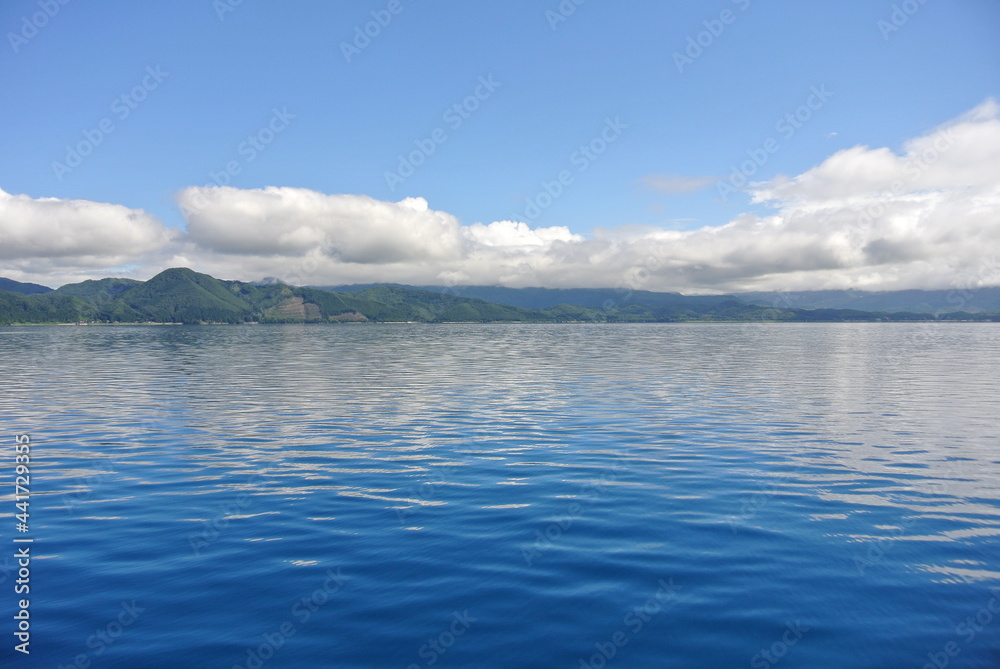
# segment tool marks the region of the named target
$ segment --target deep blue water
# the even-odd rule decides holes
[[[14,480],[14,435],[31,436],[30,533],[15,532],[13,487],[3,491],[0,521],[3,667],[396,667],[573,668],[718,667],[843,668],[1000,667],[1000,328],[994,324],[874,324],[120,327],[0,327],[1,413],[4,481]],[[30,657],[14,652],[14,536],[32,538]]]

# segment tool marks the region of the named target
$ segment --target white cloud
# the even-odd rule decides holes
[[[492,247],[543,247],[554,241],[581,241],[583,237],[572,234],[568,228],[563,226],[544,228],[531,229],[526,223],[510,221],[499,221],[485,225],[477,223],[464,229],[466,237],[475,244]]]
[[[250,280],[272,275],[294,283],[320,285],[367,282],[500,284],[512,286],[591,287],[628,287],[693,293],[758,290],[951,288],[1000,283],[996,258],[1000,245],[1000,105],[989,100],[959,118],[905,143],[899,152],[886,148],[855,147],[836,153],[805,173],[752,185],[750,201],[772,208],[766,216],[743,214],[725,224],[684,231],[630,227],[602,229],[585,238],[564,227],[534,228],[520,220],[462,225],[453,214],[432,209],[422,197],[390,203],[359,195],[330,195],[299,188],[238,189],[227,187],[186,188],[177,197],[187,222],[187,235],[174,240],[157,221],[140,211],[91,202],[34,199],[0,193],[0,275],[42,282],[55,267],[100,277],[99,268],[127,262],[140,263],[133,275],[144,279],[162,268],[184,265],[223,278]],[[659,184],[666,189],[687,187],[679,181]],[[29,265],[41,268],[32,277]]]
[[[171,234],[158,220],[141,210],[130,209],[121,205],[89,201],[52,198],[32,198],[26,195],[12,195],[0,189],[0,268],[5,276],[16,279],[52,281],[75,280],[78,275],[84,278],[138,259],[161,248],[170,241]]]
[[[777,210],[771,244],[796,258],[822,248],[813,271],[794,268],[791,262],[782,263],[778,275],[748,273],[740,286],[767,288],[858,288],[879,289],[964,287],[982,281],[1000,283],[995,268],[1000,235],[1000,105],[990,99],[959,118],[905,143],[900,154],[885,148],[855,147],[835,154],[816,167],[793,178],[781,178],[754,186],[752,201],[772,204]]]
[[[256,278],[249,268],[256,268],[289,281],[312,284],[393,281],[419,283],[451,283],[464,279],[495,283],[502,277],[514,278],[538,263],[551,263],[551,250],[557,244],[583,241],[566,227],[532,228],[522,222],[504,221],[464,226],[451,214],[430,209],[424,198],[410,198],[394,203],[357,195],[328,195],[304,189],[271,187],[257,190],[243,190],[227,187],[186,188],[177,197],[188,223],[187,257],[198,257],[204,270],[238,278]]]
[[[902,153],[897,154],[887,148],[855,147],[836,153],[818,166],[792,179],[777,179],[771,182],[757,185],[753,192],[753,200],[757,202],[775,201],[785,204],[805,203],[850,204],[850,198],[862,200],[892,189],[894,184],[898,184],[896,195],[936,189],[963,189],[1000,184],[1000,163],[997,159],[1000,143],[1000,106],[994,100],[988,100],[962,116],[904,144]]]
[[[317,247],[344,263],[377,264],[404,261],[439,261],[457,258],[461,253],[462,237],[457,219],[449,213],[430,210],[426,201],[421,198],[409,198],[397,203],[379,201],[362,195],[327,195],[306,189],[269,187],[255,190],[244,190],[228,187],[190,187],[178,194],[178,201],[186,217],[189,238],[203,249],[222,253],[297,256]]]

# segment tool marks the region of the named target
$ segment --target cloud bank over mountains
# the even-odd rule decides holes
[[[145,212],[115,204],[13,195],[0,190],[0,276],[52,285],[112,275],[144,279],[170,266],[187,266],[222,278],[252,280],[271,275],[295,284],[320,285],[373,282],[564,287],[620,287],[698,293],[774,290],[949,288],[1000,285],[1000,105],[990,99],[960,117],[905,143],[900,151],[859,146],[840,151],[802,174],[749,184],[749,202],[769,208],[768,215],[743,214],[726,223],[687,231],[624,228],[581,236],[562,226],[538,227],[512,220],[465,224],[447,212],[432,209],[422,197],[387,203],[364,195],[326,194],[299,188],[188,187],[176,195],[187,229],[172,229]],[[664,192],[685,192],[708,185],[708,179],[669,176],[648,180],[648,186]]]

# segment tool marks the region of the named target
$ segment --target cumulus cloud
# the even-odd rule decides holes
[[[500,221],[485,225],[478,223],[474,224],[464,230],[466,238],[475,244],[491,247],[510,247],[514,248],[531,247],[543,247],[555,241],[572,242],[582,241],[583,237],[572,233],[566,226],[531,229],[526,223],[510,221]]]
[[[47,280],[73,277],[80,273],[86,277],[95,270],[103,270],[134,261],[169,244],[172,235],[156,218],[141,210],[131,209],[121,205],[81,200],[50,198],[33,198],[26,195],[12,195],[0,189],[0,267],[9,278],[30,277]]]
[[[427,283],[472,280],[494,283],[502,277],[514,277],[537,263],[551,264],[555,245],[583,241],[566,227],[532,228],[523,222],[502,221],[464,226],[452,214],[431,209],[424,198],[408,198],[398,202],[387,202],[360,195],[328,195],[300,188],[277,187],[249,190],[226,187],[191,187],[178,193],[178,202],[188,223],[184,258],[198,258],[207,271],[234,271],[246,277],[248,267],[269,268],[267,272],[293,282],[324,283],[397,281]]]
[[[471,283],[563,287],[623,287],[701,293],[757,290],[946,288],[1000,282],[995,255],[1000,243],[1000,106],[989,100],[963,116],[905,143],[900,151],[860,146],[840,151],[803,174],[754,184],[748,193],[751,202],[771,207],[766,215],[743,214],[725,224],[684,231],[628,227],[595,231],[588,239],[564,227],[534,228],[519,220],[463,225],[448,213],[431,210],[422,198],[385,203],[361,196],[323,194],[297,189],[277,188],[249,191],[227,188],[189,189],[180,195],[181,206],[188,211],[190,254],[215,271],[248,277],[248,270],[313,284],[382,281],[417,283]],[[697,180],[659,176],[648,185],[674,191],[690,188]]]
[[[996,101],[989,100],[960,117],[904,144],[902,153],[898,154],[887,148],[856,147],[836,153],[818,166],[792,179],[781,179],[758,185],[753,191],[753,199],[758,202],[775,201],[791,205],[810,202],[816,205],[849,205],[852,198],[862,200],[888,191],[897,197],[912,193],[931,190],[993,187],[1000,183],[1000,163],[997,158],[1000,147],[1000,106]]]
[[[229,187],[191,187],[178,194],[178,201],[187,219],[188,237],[203,249],[222,253],[256,255],[300,255],[317,248],[343,263],[379,264],[406,261],[442,261],[459,257],[462,245],[462,236],[457,219],[449,213],[431,210],[424,198],[409,198],[396,203],[380,201],[363,195],[328,195],[301,188],[273,187],[246,191]]]
[[[777,276],[746,274],[746,284],[767,287],[814,287],[879,289],[968,287],[983,284],[1000,284],[996,258],[1000,243],[1000,105],[990,99],[964,115],[904,144],[899,154],[886,148],[855,147],[837,153],[814,168],[793,178],[780,178],[753,186],[751,201],[775,206],[773,244],[796,257],[822,249],[811,272],[782,263]]]
[[[725,223],[688,231],[610,226],[583,237],[562,226],[538,228],[521,221],[462,224],[453,214],[432,209],[422,197],[387,203],[362,195],[332,195],[299,188],[276,187],[248,190],[226,187],[187,187],[176,196],[187,223],[186,233],[174,237],[144,212],[93,202],[34,199],[0,193],[0,274],[23,280],[42,280],[47,267],[75,267],[78,273],[125,262],[138,263],[134,275],[144,278],[169,266],[186,266],[224,278],[251,280],[273,275],[292,283],[319,285],[376,282],[568,287],[623,287],[696,293],[760,290],[952,288],[1000,284],[1000,214],[1000,106],[991,99],[960,117],[905,143],[900,149],[859,146],[840,151],[803,173],[751,185],[748,200],[767,209],[765,215],[743,214]],[[662,176],[648,184],[664,191],[692,188],[697,180]],[[6,267],[37,261],[42,269],[35,277],[13,275]]]
[[[69,200],[54,198],[34,198],[24,195],[11,195],[0,189],[0,259],[49,259],[63,257],[90,258],[99,264],[106,264],[157,248],[167,240],[166,230],[157,220],[144,212],[119,205],[82,200]]]

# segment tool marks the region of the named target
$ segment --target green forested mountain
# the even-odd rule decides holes
[[[109,278],[65,285],[56,290],[34,294],[0,290],[0,325],[36,323],[141,323],[348,322],[533,322],[540,323],[573,322],[617,323],[628,322],[794,321],[971,320],[1000,320],[996,313],[948,313],[936,317],[928,313],[898,312],[894,313],[827,308],[813,310],[751,304],[731,296],[689,297],[677,294],[636,292],[624,296],[618,291],[552,291],[534,288],[520,298],[521,306],[504,304],[463,294],[451,294],[396,285],[376,285],[341,291],[222,280],[184,268],[169,269],[144,282],[127,279]],[[497,289],[479,294],[510,297],[512,289]],[[580,303],[557,301],[563,298]]]
[[[88,280],[78,283],[65,285],[55,290],[55,294],[72,295],[91,298],[110,298],[142,284],[142,282],[130,279],[118,278],[106,278],[98,280]]]
[[[373,321],[396,322],[449,322],[540,321],[557,320],[539,312],[502,306],[481,300],[456,298],[424,291],[380,287],[353,293],[339,293],[311,288],[296,288],[280,284],[260,285],[235,281],[223,281],[182,267],[163,272],[145,282],[112,278],[69,284],[49,293],[29,296],[0,291],[0,323],[107,322],[135,323],[143,322],[191,323],[294,322],[356,322]]]
[[[19,282],[11,279],[0,277],[0,291],[4,291],[27,295],[47,293],[53,289],[38,284]]]
[[[37,295],[27,295],[6,291],[0,291],[0,325],[19,323],[59,323],[76,322],[84,318],[89,312],[89,303],[81,298],[70,296],[57,296],[52,293]]]
[[[382,286],[397,287],[448,294],[456,297],[475,298],[495,303],[515,306],[530,309],[542,309],[563,305],[568,305],[603,310],[622,305],[637,305],[654,309],[683,306],[687,308],[709,309],[724,302],[732,300],[734,296],[688,296],[677,293],[671,293],[624,289],[609,289],[512,288],[496,286],[457,286],[448,288],[440,286],[410,286],[395,284],[361,284],[323,288],[338,292],[356,292]]]

